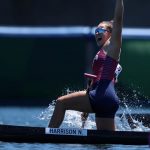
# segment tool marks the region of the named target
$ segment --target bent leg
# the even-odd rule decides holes
[[[102,118],[96,117],[96,125],[98,130],[106,130],[115,131],[115,122],[114,118]]]
[[[93,112],[90,104],[88,94],[87,96],[86,91],[80,91],[78,92],[73,93],[63,96],[59,97],[57,100],[54,112],[53,113],[51,120],[50,119],[49,127],[54,128],[56,128],[60,126],[64,118],[65,112],[67,110],[74,110],[79,111],[86,112],[90,113]]]

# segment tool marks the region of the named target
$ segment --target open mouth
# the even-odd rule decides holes
[[[98,37],[97,40],[97,41],[101,41],[102,39],[102,37]]]

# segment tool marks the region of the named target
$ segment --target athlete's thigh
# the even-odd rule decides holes
[[[86,92],[87,91],[81,91],[77,92],[71,93],[70,94],[62,96],[58,98],[58,101],[61,101],[63,104],[65,108],[66,109],[70,110],[74,110],[86,112],[93,112],[91,106],[88,95]]]

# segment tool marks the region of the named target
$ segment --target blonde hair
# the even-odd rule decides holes
[[[111,32],[112,32],[113,26],[113,20],[109,21],[104,21],[100,22],[98,26],[103,23],[104,24],[105,24],[107,29]]]

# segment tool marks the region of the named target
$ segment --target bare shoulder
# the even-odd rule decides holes
[[[111,45],[111,41],[110,44],[104,47],[104,49],[107,53],[108,56],[116,60],[117,61],[119,61],[121,52],[121,46],[116,45],[112,44]]]

